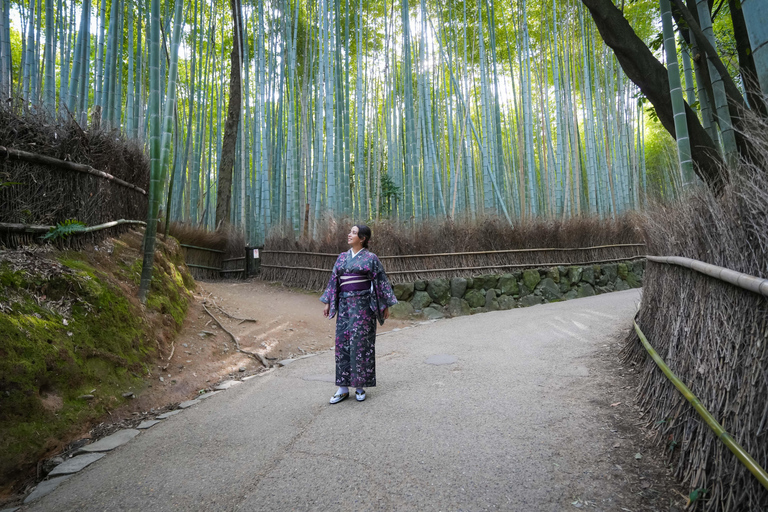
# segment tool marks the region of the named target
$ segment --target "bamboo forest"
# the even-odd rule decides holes
[[[422,220],[496,215],[510,222],[527,217],[615,216],[644,206],[650,197],[671,197],[696,181],[688,149],[664,132],[636,85],[626,77],[612,50],[604,43],[586,6],[574,0],[379,1],[345,0],[81,0],[0,0],[0,97],[20,99],[21,108],[48,115],[70,116],[81,125],[116,131],[145,145],[151,161],[150,205],[159,217],[214,229],[224,222],[243,230],[249,243],[260,244],[271,229],[309,236],[331,218]],[[712,106],[696,99],[694,76],[700,81],[699,65],[689,58],[690,45],[674,36],[668,1],[637,0],[620,5],[624,16],[658,59],[669,64],[687,101],[706,119]],[[728,43],[727,12],[707,25]],[[723,127],[712,138],[732,145],[732,132]]]

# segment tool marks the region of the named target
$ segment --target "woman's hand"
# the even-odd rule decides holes
[[[389,309],[388,307],[384,309],[383,313],[383,317],[385,320],[389,318]]]
[[[323,312],[323,314],[326,318],[329,317],[330,309],[330,303],[329,303],[325,305]]]

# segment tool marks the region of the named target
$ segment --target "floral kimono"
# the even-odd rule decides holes
[[[375,355],[376,321],[384,322],[383,311],[397,302],[380,260],[367,249],[363,249],[354,256],[348,251],[340,254],[335,264],[327,287],[320,299],[323,303],[330,304],[329,319],[338,313],[336,329],[335,351],[336,373],[336,386],[371,387],[376,385],[375,366]]]

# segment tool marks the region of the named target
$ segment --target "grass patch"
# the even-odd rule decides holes
[[[48,452],[59,447],[68,437],[123,403],[122,392],[142,390],[145,385],[141,377],[166,340],[170,341],[183,324],[194,282],[188,275],[177,246],[170,242],[159,244],[151,290],[146,308],[135,299],[141,271],[140,237],[133,234],[114,243],[121,250],[110,252],[55,252],[26,254],[10,251],[0,252],[0,408],[0,482],[7,483],[21,476]],[[93,400],[82,399],[81,395],[95,395]]]

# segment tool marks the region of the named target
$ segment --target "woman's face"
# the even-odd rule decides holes
[[[353,246],[362,246],[362,239],[358,235],[358,231],[359,231],[357,226],[353,226],[350,231],[348,235],[348,245]]]

